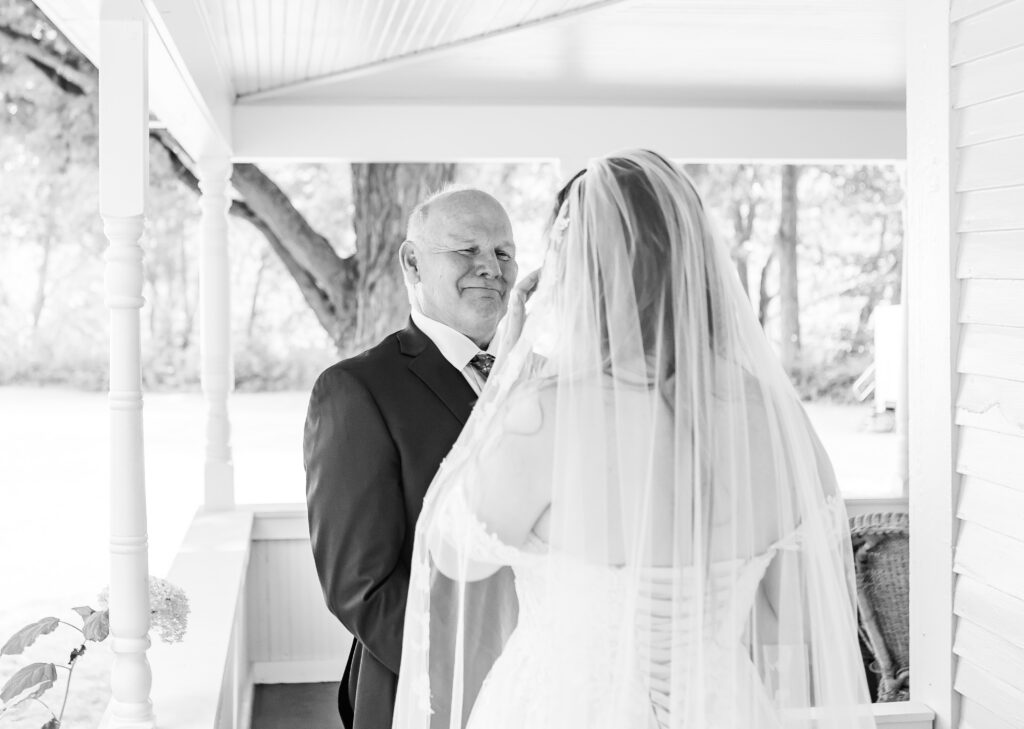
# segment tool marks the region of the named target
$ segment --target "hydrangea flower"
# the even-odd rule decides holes
[[[188,598],[183,589],[164,579],[150,576],[149,581],[150,616],[151,631],[155,632],[164,643],[181,642],[187,630],[190,611]],[[109,588],[105,588],[99,596],[99,600],[103,608],[108,608]]]

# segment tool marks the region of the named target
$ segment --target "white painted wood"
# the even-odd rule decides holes
[[[1024,332],[1019,328],[971,324],[963,327],[962,338],[958,362],[958,372],[992,376],[1024,382]]]
[[[723,107],[633,107],[468,105],[460,108],[456,117],[449,106],[278,106],[240,105],[235,108],[233,135],[235,160],[285,159],[292,160],[415,161],[494,159],[585,159],[627,147],[650,147],[671,158],[693,160],[902,160],[906,150],[906,118],[902,109],[858,109]],[[431,134],[409,134],[410,119]]]
[[[980,525],[1020,542],[1017,549],[1024,552],[1024,487],[1016,489],[969,477],[963,480],[957,515],[959,519]]]
[[[189,627],[183,642],[169,645],[157,641],[151,651],[154,676],[153,699],[159,713],[161,726],[176,729],[211,729],[224,726],[240,729],[249,725],[241,722],[250,702],[251,679],[244,632],[239,630],[246,623],[245,586],[249,560],[253,514],[247,511],[198,512],[166,577],[186,591],[190,604]]]
[[[309,540],[269,540],[254,542],[247,589],[247,604],[249,608],[248,647],[251,660],[255,663],[290,661],[345,661],[351,638],[338,619],[327,610],[314,565]],[[339,673],[330,680],[340,680]]]
[[[989,231],[1024,228],[1024,186],[1011,187],[961,193],[959,197],[959,212],[958,231],[963,233],[981,231]]]
[[[962,703],[961,724],[962,729],[1020,729],[1020,725],[1000,717],[980,704],[968,698],[964,698]]]
[[[989,673],[967,660],[960,660],[957,670],[956,688],[960,692],[1002,719],[1010,722],[1011,726],[1020,727],[1020,717],[1024,716],[1024,693],[1000,678]]]
[[[1013,678],[1024,676],[1024,650],[1006,641],[999,636],[967,620],[961,619],[958,624],[957,635],[954,649],[957,655],[998,676]]]
[[[961,294],[961,303],[959,319],[961,323],[984,324],[1011,327],[1024,327],[1024,279],[1006,279],[1000,280],[978,279],[970,279],[962,281]]]
[[[796,0],[716,0],[712,3],[671,0],[630,0],[568,18],[496,35],[442,52],[416,52],[413,62],[359,65],[362,52],[382,46],[383,57],[392,58],[415,47],[410,38],[430,21],[421,19],[423,8],[442,6],[437,1],[410,3],[396,13],[395,24],[406,22],[380,45],[365,28],[379,3],[368,3],[371,9],[333,31],[333,41],[342,51],[332,68],[353,70],[340,79],[315,86],[283,89],[267,102],[289,103],[431,104],[440,99],[456,104],[591,105],[743,105],[756,104],[853,106],[902,104],[904,93],[904,2],[833,0],[823,4]],[[473,27],[476,13],[486,13],[490,0],[461,2],[452,29]],[[508,14],[534,6],[536,16],[549,2],[504,3]],[[511,20],[483,18],[488,25],[507,26]],[[316,39],[303,39],[311,48]],[[568,9],[577,3],[560,3]]]
[[[860,499],[844,499],[847,514],[850,518],[864,514],[882,512],[909,513],[909,503],[906,497],[900,498]]]
[[[143,304],[143,253],[139,243],[144,226],[144,209],[148,183],[147,23],[140,3],[129,0],[103,0],[100,30],[101,67],[99,92],[100,206],[104,231],[109,243],[105,258],[106,303],[110,311],[110,595],[111,697],[106,724],[113,729],[148,729],[156,725],[151,698],[152,672],[147,658],[149,622],[148,554],[141,377],[140,324],[139,310]]]
[[[962,575],[958,578],[954,605],[955,613],[996,634],[1020,648],[1024,648],[1024,600],[1017,599],[967,575]]]
[[[1024,93],[1020,93],[967,107],[961,110],[958,137],[958,146],[973,144],[1024,134]]]
[[[951,62],[955,65],[960,64],[1019,46],[1024,44],[1024,35],[1021,31],[1024,26],[1024,0],[1010,0],[992,8],[987,12],[964,19],[954,25]]]
[[[953,103],[956,109],[1014,94],[1024,91],[1024,46],[1018,46],[1009,50],[960,65],[953,69]]]
[[[910,0],[907,7],[907,237],[906,249],[908,325],[907,357],[915,375],[908,380],[908,457],[910,518],[914,526],[910,544],[910,695],[935,710],[935,729],[951,729],[958,725],[958,700],[953,688],[954,665],[952,604],[954,581],[952,566],[958,481],[953,465],[955,434],[953,397],[958,383],[953,364],[959,335],[956,320],[958,288],[954,273],[956,245],[951,215],[955,169],[951,153],[952,144],[949,4],[925,0]]]
[[[971,522],[963,522],[961,526],[956,549],[955,568],[958,573],[965,574],[1017,599],[1024,599],[1024,551],[1020,547],[1020,541],[1003,535]]]
[[[186,110],[191,116],[187,123],[201,127],[201,147],[189,150],[197,158],[226,153],[230,148],[230,118],[234,92],[229,69],[225,65],[229,56],[222,40],[216,36],[204,2],[200,0],[147,0],[150,20],[155,34],[159,39],[165,57],[173,68],[163,75],[170,80],[182,80],[189,98]]]
[[[230,288],[230,271],[228,257],[228,182],[231,172],[231,161],[225,157],[201,158],[197,166],[200,190],[200,237],[201,241],[200,278],[201,381],[207,409],[204,480],[206,509],[230,509],[234,504],[233,466],[228,398],[234,384],[231,341]]]
[[[307,514],[304,505],[296,505],[296,510],[289,512],[266,512],[260,504],[254,531],[254,540],[261,541],[286,540],[299,540],[308,542],[310,538]]]
[[[960,434],[960,444],[957,467],[960,474],[974,476],[1007,486],[1018,487],[1024,480],[1024,438],[975,428],[962,428]]]
[[[871,706],[878,727],[892,727],[900,729],[932,729],[934,720],[934,713],[930,708],[919,702],[907,702],[878,703]]]
[[[308,683],[337,682],[343,674],[347,656],[347,649],[341,659],[327,660],[281,661],[261,661],[253,664],[253,681],[257,684]]]
[[[261,102],[304,94],[341,81],[368,76],[374,76],[400,65],[419,64],[425,59],[483,44],[510,33],[521,33],[525,30],[553,22],[565,23],[581,13],[600,10],[627,0],[571,0],[567,3],[556,0],[535,0],[530,4],[503,3],[498,8],[498,15],[486,12],[485,6],[495,0],[477,0],[470,14],[458,6],[459,0],[432,3],[420,3],[414,13],[402,17],[404,21],[414,17],[413,22],[399,27],[378,27],[378,20],[397,17],[394,13],[383,14],[384,3],[377,3],[375,11],[366,14],[369,25],[361,29],[342,28],[338,43],[350,40],[354,31],[369,41],[356,44],[368,51],[346,58],[344,64],[312,77],[295,67],[285,69],[274,81],[241,96],[246,102]],[[374,44],[371,39],[396,37],[397,43],[392,52],[380,55],[369,50],[382,48],[383,44]],[[462,10],[462,15],[454,26],[459,30],[453,34],[436,32],[445,28],[451,29],[454,25],[444,20]],[[483,25],[473,25],[472,20],[489,16]],[[514,57],[508,57],[512,64],[518,60]],[[286,38],[285,43],[296,42]]]
[[[1008,279],[1024,280],[1024,229],[961,234],[960,241],[957,274],[959,278]],[[1023,119],[1024,109],[1021,110]]]
[[[951,20],[956,21],[981,13],[991,8],[997,7],[1007,2],[1009,0],[952,0],[951,7]]]
[[[957,190],[961,191],[1020,185],[1024,185],[1024,135],[961,148],[958,171]]]
[[[1014,435],[1024,438],[1024,382],[974,375],[965,375],[961,380],[961,385],[957,400],[957,424]]]

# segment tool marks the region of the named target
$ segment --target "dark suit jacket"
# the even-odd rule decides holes
[[[428,487],[440,463],[458,437],[476,399],[476,393],[427,336],[410,322],[407,328],[388,337],[368,351],[324,370],[313,388],[305,426],[304,441],[308,513],[314,559],[328,607],[355,637],[339,693],[339,712],[347,729],[388,729],[391,725],[399,667],[415,525]],[[477,635],[476,644],[467,639],[467,650],[479,659],[492,661],[502,646]],[[507,568],[494,580],[512,580]],[[447,725],[447,717],[433,717]]]

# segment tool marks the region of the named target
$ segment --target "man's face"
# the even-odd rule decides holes
[[[490,196],[474,189],[451,193],[430,205],[425,223],[403,253],[403,263],[407,278],[413,285],[414,295],[422,313],[459,331],[482,347],[488,345],[499,321],[506,311],[509,294],[518,272],[510,222],[500,204]]]

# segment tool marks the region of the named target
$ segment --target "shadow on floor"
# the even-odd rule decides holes
[[[255,691],[251,729],[342,729],[338,711],[337,699],[339,687],[338,681],[326,683],[278,684],[256,685]]]

